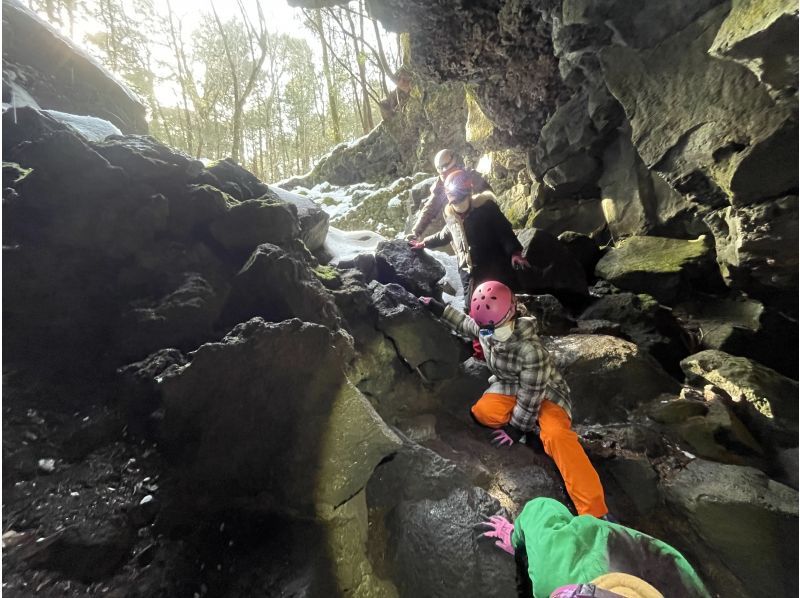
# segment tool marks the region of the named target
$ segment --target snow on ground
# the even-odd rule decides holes
[[[108,121],[97,117],[76,115],[48,109],[43,111],[60,122],[67,125],[78,132],[90,141],[102,141],[110,135],[122,135],[122,132],[114,125]]]
[[[382,189],[378,185],[366,183],[359,183],[348,186],[338,187],[326,182],[322,182],[310,189],[302,187],[295,188],[292,193],[308,197],[323,209],[330,217],[332,221],[345,216],[352,209],[371,194]]]

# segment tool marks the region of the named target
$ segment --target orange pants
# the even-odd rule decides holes
[[[554,461],[562,476],[568,493],[574,504],[579,515],[589,514],[599,518],[608,513],[604,498],[604,493],[599,477],[578,440],[578,436],[571,428],[571,421],[565,410],[549,400],[544,400],[541,405],[538,420],[540,428],[540,437],[545,451]],[[471,408],[472,413],[479,423],[492,428],[500,428],[509,422],[516,402],[516,396],[491,393],[485,393]]]

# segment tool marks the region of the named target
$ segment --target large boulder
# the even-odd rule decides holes
[[[678,382],[667,375],[653,359],[633,343],[611,336],[575,334],[546,340],[546,346],[553,356],[557,367],[563,375],[571,390],[573,421],[577,423],[623,421],[627,419],[629,412],[639,404],[654,400],[663,394],[676,394],[679,388]]]
[[[585,297],[588,293],[586,279],[582,266],[558,240],[554,235],[538,229],[527,229],[520,232],[518,237],[523,247],[523,253],[534,268],[519,270],[517,275],[519,291],[535,294],[552,294],[567,301],[576,297]]]
[[[710,49],[710,53],[721,58],[727,58],[742,64],[751,70],[760,80],[776,90],[792,90],[797,88],[798,64],[797,54],[790,49],[798,45],[798,8],[796,3],[790,0],[779,0],[767,2],[751,2],[744,0],[733,0],[731,10],[718,32]]]
[[[713,258],[713,247],[706,236],[692,241],[647,236],[649,237],[631,237],[620,242],[603,256],[597,264],[595,270],[596,275],[625,290],[653,295],[660,303],[671,304],[679,297],[691,291],[695,286],[711,290],[715,288],[714,284],[719,278]]]
[[[777,103],[749,69],[732,61],[715,58],[708,53],[729,10],[728,4],[724,2],[653,47],[643,50],[617,45],[607,47],[601,54],[604,78],[610,90],[623,106],[631,124],[633,143],[646,166],[662,174],[674,188],[698,202],[720,206],[727,202],[737,206],[784,194],[796,188],[797,125],[793,102]]]
[[[234,254],[248,253],[263,243],[284,244],[298,237],[300,231],[296,207],[280,200],[275,196],[266,195],[261,198],[247,200],[234,205],[220,218],[210,225],[211,234],[226,250]]]
[[[515,594],[515,572],[514,561],[495,548],[492,541],[479,541],[479,534],[475,531],[477,524],[500,511],[499,502],[480,488],[455,490],[445,498],[403,501],[387,517],[388,539],[388,558],[401,595],[408,596],[416,595],[434,598],[461,597],[501,597]]]
[[[125,133],[147,133],[146,109],[133,93],[97,62],[20,2],[13,0],[3,0],[3,103],[11,103],[11,93],[20,99],[30,96],[39,106],[73,114],[87,114],[108,120]]]
[[[326,239],[329,227],[329,218],[327,213],[319,206],[311,200],[304,196],[286,191],[275,185],[268,188],[275,193],[281,200],[296,205],[300,227],[300,238],[305,244],[309,251],[315,251],[322,247]]]
[[[699,385],[712,384],[719,387],[729,394],[735,401],[745,401],[755,406],[763,415],[796,425],[798,414],[798,383],[769,368],[747,358],[733,356],[718,350],[706,350],[689,356],[680,363],[690,384]]]
[[[375,466],[401,444],[343,373],[343,364],[350,350],[344,337],[318,325],[289,320],[271,325],[256,317],[234,328],[221,342],[205,344],[192,354],[190,364],[164,374],[162,383],[165,414],[163,431],[167,453],[178,477],[186,484],[186,498],[196,505],[219,510],[237,503],[261,510],[283,510],[293,514],[318,515],[346,501],[365,486]]]
[[[664,483],[663,488],[669,503],[682,516],[688,518],[688,523],[712,554],[716,555],[741,582],[749,596],[774,596],[794,593],[796,588],[795,566],[798,556],[798,495],[795,490],[771,480],[758,470],[735,465],[724,465],[701,460],[694,460],[671,480]],[[734,589],[722,588],[725,595],[743,595]]]
[[[441,299],[441,290],[436,284],[445,276],[445,268],[427,252],[412,251],[407,242],[400,240],[380,242],[375,254],[377,266],[377,280],[383,284],[398,283],[411,293],[418,296],[432,296]]]
[[[270,321],[278,321],[294,317],[324,325],[334,329],[339,328],[340,316],[333,297],[307,263],[291,253],[275,245],[267,243],[258,246],[231,282],[232,288],[224,309],[223,319],[229,326],[258,316]]]
[[[455,376],[461,359],[462,345],[445,324],[440,322],[418,303],[415,297],[396,284],[383,285],[373,282],[370,286],[372,293],[372,301],[378,313],[376,327],[393,342],[400,358],[413,370],[419,373],[426,382],[441,381]]]

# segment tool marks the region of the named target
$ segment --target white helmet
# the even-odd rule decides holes
[[[456,154],[451,149],[443,149],[437,153],[434,159],[434,165],[438,173],[442,174],[451,169],[457,166]]]

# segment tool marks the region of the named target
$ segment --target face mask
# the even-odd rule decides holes
[[[508,340],[512,335],[514,331],[514,320],[513,320],[499,327],[494,330],[494,338],[500,342],[504,342]]]

